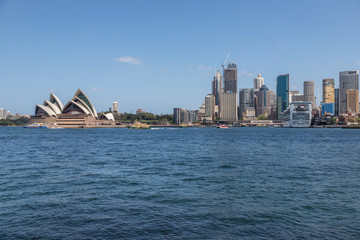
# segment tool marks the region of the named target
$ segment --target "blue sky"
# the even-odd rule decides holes
[[[290,73],[290,89],[303,90],[303,81],[315,81],[317,98],[321,101],[321,79],[334,77],[337,87],[339,71],[360,69],[360,0],[330,1],[195,1],[40,1],[0,1],[0,78],[1,84],[0,107],[5,107],[13,113],[33,114],[35,104],[41,104],[53,91],[65,104],[79,87],[87,94],[98,111],[104,111],[111,107],[113,101],[118,101],[120,112],[135,112],[138,107],[153,113],[172,113],[173,107],[184,107],[188,109],[197,109],[210,89],[213,75],[231,50],[230,60],[238,64],[238,88],[252,87],[254,77],[260,71],[265,79],[265,84],[275,91],[276,75]]]

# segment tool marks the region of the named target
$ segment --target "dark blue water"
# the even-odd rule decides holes
[[[42,129],[0,128],[0,239],[360,239],[360,130],[324,129],[246,128],[221,129],[211,128],[142,130],[120,129]]]

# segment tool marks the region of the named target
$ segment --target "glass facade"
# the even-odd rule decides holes
[[[286,75],[279,75],[277,78],[276,95],[277,93],[277,113],[278,119],[281,119],[281,114],[286,110],[289,105],[289,74],[284,74]]]
[[[323,117],[325,115],[329,115],[334,116],[335,114],[335,103],[324,103],[322,106],[322,113]]]

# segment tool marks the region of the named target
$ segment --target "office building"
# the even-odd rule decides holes
[[[116,102],[113,102],[113,113],[116,114],[118,113],[118,102],[114,101]]]
[[[355,89],[350,89],[346,91],[347,95],[347,100],[346,104],[347,108],[347,113],[358,113],[359,111],[359,90]]]
[[[335,116],[339,116],[339,89],[337,88],[336,87],[334,92],[335,108]]]
[[[254,79],[254,90],[255,92],[259,90],[262,86],[263,84],[264,86],[264,78],[261,77],[261,74],[257,74],[259,75],[255,78]]]
[[[315,109],[316,105],[315,92],[314,81],[304,81],[303,85],[304,93],[304,101],[307,102],[312,102],[312,109]]]
[[[213,80],[212,83],[212,93],[215,97],[215,105],[220,105],[220,94],[222,90],[223,80],[223,78],[220,72],[218,71],[215,75]]]
[[[227,92],[221,94],[220,103],[220,117],[222,121],[236,122],[238,120],[238,116],[237,109],[238,111],[237,104],[237,93],[235,92]]]
[[[225,68],[224,71],[224,92],[233,93],[237,93],[237,65],[234,63],[230,63],[229,65],[228,63],[228,68]]]
[[[242,116],[245,112],[245,109],[248,108],[254,108],[254,89],[252,88],[248,88],[244,89],[240,89],[239,92],[239,116],[242,117]]]
[[[270,90],[269,89],[270,95],[270,100],[271,108],[271,112],[276,112],[276,93],[274,91]]]
[[[323,87],[323,100],[322,100],[324,104],[329,103],[335,103],[335,86],[334,79],[323,79],[322,83]]]
[[[322,116],[334,116],[335,114],[335,103],[323,103],[322,106]]]
[[[204,115],[205,119],[210,121],[214,120],[215,110],[215,96],[211,94],[207,94],[205,98],[205,113]]]
[[[237,65],[234,63],[230,63],[227,68],[224,69],[224,86],[223,90],[220,95],[220,116],[221,120],[226,121],[234,122],[238,120],[237,94]]]
[[[266,85],[263,85],[256,93],[256,111],[257,117],[261,115],[266,116],[270,115],[271,111],[271,106],[270,99],[271,101],[270,92]]]
[[[357,71],[344,71],[339,73],[339,115],[347,113],[347,90],[353,89],[355,90],[359,90],[359,71],[355,70]]]
[[[280,119],[282,114],[287,108],[289,105],[289,74],[285,74],[283,75],[279,75],[277,78],[276,92],[277,102],[277,118]]]

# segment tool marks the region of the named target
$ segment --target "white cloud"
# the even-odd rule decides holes
[[[250,73],[244,70],[240,70],[238,73],[239,76],[243,76],[252,77],[256,75],[254,73]]]
[[[116,59],[115,60],[119,62],[134,64],[140,64],[142,63],[142,59],[138,58],[136,58],[128,56],[123,56],[125,57],[120,57]]]
[[[93,92],[101,92],[102,90],[103,89],[95,88],[95,87],[90,90]]]

